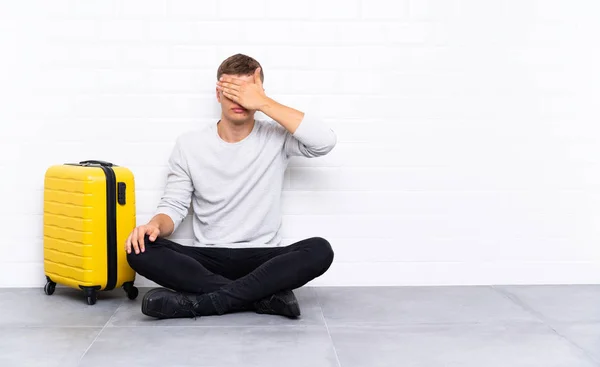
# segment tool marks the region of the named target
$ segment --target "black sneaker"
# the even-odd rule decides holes
[[[190,298],[183,294],[166,288],[156,288],[147,292],[144,296],[142,302],[142,314],[160,319],[173,318],[196,318],[197,314],[194,311],[194,304]]]
[[[294,294],[291,290],[285,290],[276,293],[271,296],[258,301],[254,303],[254,308],[257,314],[268,314],[285,316],[294,319],[299,317],[301,313],[300,311],[299,304]]]

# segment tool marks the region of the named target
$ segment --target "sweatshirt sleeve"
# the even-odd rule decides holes
[[[183,220],[187,215],[189,210],[193,188],[192,182],[187,167],[187,163],[181,151],[181,139],[178,139],[173,149],[168,161],[168,171],[165,189],[157,207],[156,214],[164,214],[170,217],[174,223],[174,228],[173,233],[179,227]]]
[[[293,134],[286,130],[286,134],[284,144],[284,151],[288,157],[295,156],[301,156],[309,158],[323,156],[329,153],[335,146],[337,142],[337,138],[336,133],[319,118],[315,115],[306,113],[300,124]]]

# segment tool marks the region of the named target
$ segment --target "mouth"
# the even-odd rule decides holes
[[[236,113],[243,113],[247,112],[247,110],[243,108],[232,108],[232,112],[233,111]]]

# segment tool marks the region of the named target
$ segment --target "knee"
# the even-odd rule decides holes
[[[334,252],[332,247],[330,243],[325,239],[321,237],[313,237],[311,240],[311,246],[314,253],[314,258],[317,263],[326,270],[330,267],[333,261],[334,257]]]
[[[137,254],[132,249],[131,253],[127,254],[127,261],[130,267],[137,272],[143,265],[146,260],[147,257],[145,251],[144,253],[140,252],[141,253]]]
[[[144,241],[145,245],[144,252],[136,254],[133,248],[130,254],[129,252],[126,257],[127,261],[132,269],[134,269],[137,273],[141,269],[143,269],[148,262],[151,256],[149,253],[153,251],[153,247],[148,245],[150,242],[146,236]]]

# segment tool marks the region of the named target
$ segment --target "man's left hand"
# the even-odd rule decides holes
[[[254,83],[233,77],[223,76],[220,79],[217,83],[217,88],[222,91],[224,96],[245,108],[251,110],[260,110],[266,103],[267,98],[260,77],[260,68],[257,68],[254,73]]]

